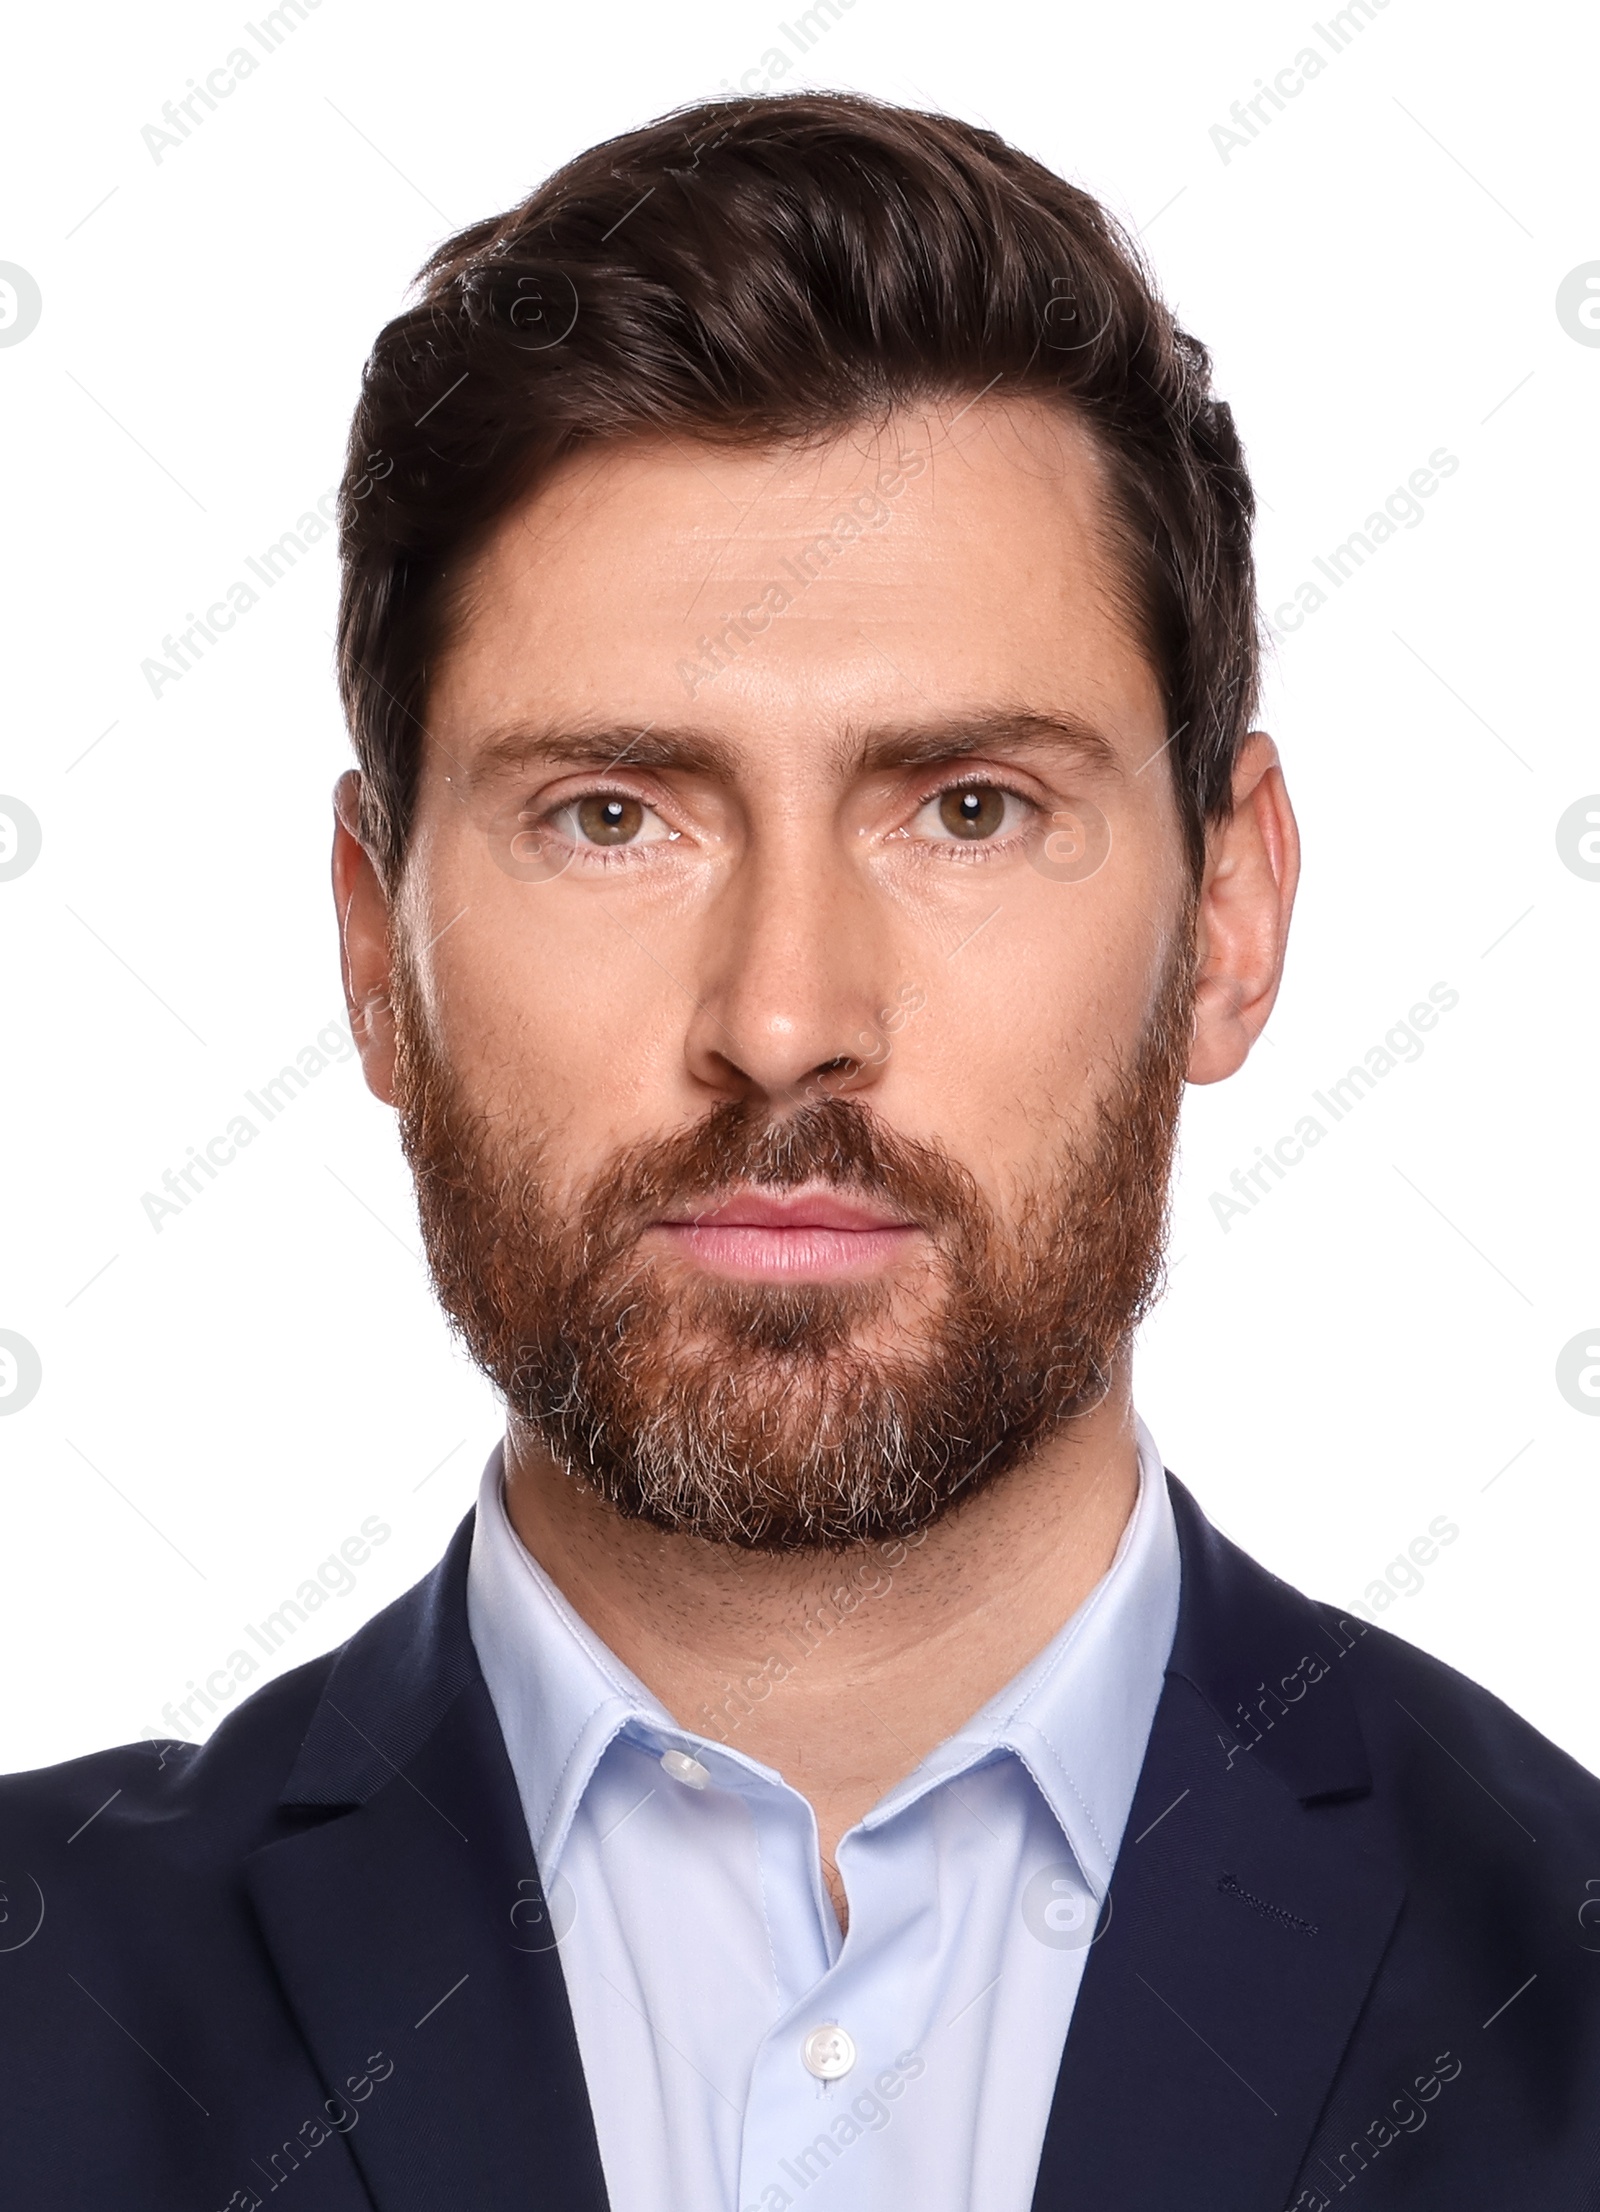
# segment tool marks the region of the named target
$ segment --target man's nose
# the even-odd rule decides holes
[[[837,852],[775,846],[751,854],[704,920],[698,992],[685,1050],[694,1082],[724,1097],[764,1099],[777,1106],[791,1106],[847,1090],[854,1094],[877,1083],[889,1048],[882,1024],[896,984],[888,921],[868,882]]]

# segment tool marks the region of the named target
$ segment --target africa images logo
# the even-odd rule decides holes
[[[1557,290],[1555,301],[1557,318],[1566,334],[1580,344],[1591,347],[1600,346],[1600,260],[1578,265],[1564,277]]]
[[[0,261],[0,348],[22,343],[38,324],[42,310],[42,296],[39,286],[29,272],[15,264]]]

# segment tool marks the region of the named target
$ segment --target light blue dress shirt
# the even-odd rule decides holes
[[[468,1577],[469,1627],[505,1740],[559,1944],[613,2212],[1028,2212],[1061,2053],[1138,1778],[1176,1624],[1180,1572],[1176,1530],[1159,1457],[1141,1425],[1138,1499],[1109,1572],[1039,1656],[842,1837],[836,1861],[850,1907],[843,1937],[824,1885],[810,1803],[736,1745],[685,1731],[582,1621],[514,1535],[504,1511],[499,1450],[484,1471]]]

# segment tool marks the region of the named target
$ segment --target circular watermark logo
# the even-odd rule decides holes
[[[35,1877],[24,1871],[0,1871],[0,1955],[21,1950],[40,1931],[45,1913],[44,1895]]]
[[[12,880],[26,873],[38,859],[42,846],[42,828],[38,818],[26,803],[12,796],[0,795],[0,882]]]
[[[1053,350],[1080,350],[1094,343],[1108,327],[1111,315],[1109,303],[1105,303],[1099,311],[1088,307],[1079,299],[1075,278],[1060,277],[1052,280],[1051,296],[1045,303],[1042,316],[1043,342]]]
[[[517,333],[517,343],[522,350],[543,350],[566,339],[575,325],[579,310],[578,293],[570,277],[556,268],[519,274],[507,306],[507,318]]]
[[[1561,815],[1556,826],[1555,837],[1558,854],[1564,866],[1575,875],[1589,881],[1600,881],[1600,793],[1575,800]],[[0,809],[8,802],[0,801]]]
[[[1600,1325],[1579,1333],[1563,1347],[1556,1361],[1556,1382],[1562,1396],[1575,1410],[1588,1415],[1600,1415]]]
[[[537,1876],[520,1878],[517,1884],[518,1895],[509,1912],[514,1935],[512,1949],[527,1953],[541,1953],[555,1949],[570,1931],[577,1916],[577,1899],[571,1882],[559,1871],[547,1891]]]
[[[0,346],[16,345],[25,340],[38,324],[42,309],[42,296],[39,286],[29,272],[14,264],[0,261]]]
[[[1049,1947],[1066,1950],[1086,1949],[1102,1935],[1110,1922],[1112,1906],[1109,1891],[1103,1904],[1099,1906],[1074,1865],[1064,1863],[1043,1868],[1030,1879],[1023,1892],[1020,1911],[1027,1929],[1039,1941]]]
[[[1071,806],[1053,811],[1043,822],[1027,853],[1034,870],[1053,881],[1077,883],[1090,879],[1103,867],[1111,851],[1111,825],[1094,803],[1082,799]]]
[[[1600,346],[1600,260],[1577,265],[1562,279],[1555,296],[1556,313],[1563,330],[1578,343],[1591,347]]]
[[[1589,1878],[1584,1882],[1585,1896],[1576,1913],[1580,1932],[1579,1947],[1591,1952],[1600,1953],[1600,1878]]]
[[[36,1396],[42,1381],[42,1364],[37,1350],[26,1338],[10,1330],[0,1329],[0,1416],[19,1412]]]
[[[521,804],[514,803],[501,809],[488,825],[488,841],[492,857],[504,873],[519,882],[544,882],[556,879],[570,866],[576,851],[571,844],[552,835],[543,824],[528,819]]]

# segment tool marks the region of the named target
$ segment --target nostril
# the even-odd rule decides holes
[[[850,1056],[839,1056],[827,1062],[818,1064],[794,1087],[790,1095],[795,1103],[803,1105],[838,1096],[861,1071],[862,1062]]]

